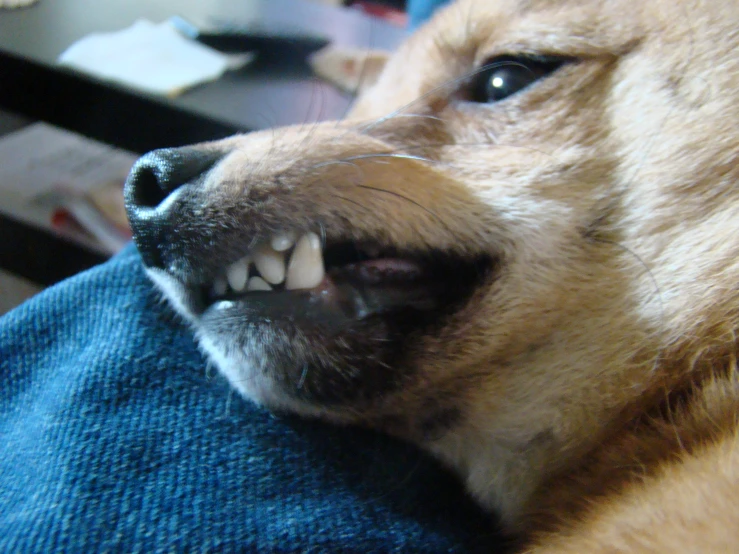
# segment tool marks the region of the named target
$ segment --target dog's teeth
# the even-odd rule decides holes
[[[287,232],[282,234],[276,235],[271,238],[270,244],[273,249],[278,252],[282,252],[287,250],[293,246],[296,240],[296,236],[294,232]]]
[[[219,296],[224,295],[227,291],[228,287],[228,283],[224,277],[218,277],[214,280],[213,287],[213,291],[214,295]]]
[[[307,289],[315,287],[323,280],[325,272],[320,238],[315,233],[309,233],[302,236],[297,242],[288,266],[285,288],[289,290],[300,289]]]
[[[254,276],[249,279],[247,286],[247,291],[271,291],[272,287],[263,279],[257,276]]]
[[[254,253],[253,258],[257,269],[265,281],[274,285],[282,283],[285,278],[285,253],[273,250],[269,245],[263,245]]]
[[[239,292],[244,290],[248,279],[249,265],[249,257],[244,257],[227,268],[226,273],[228,283],[234,291]]]

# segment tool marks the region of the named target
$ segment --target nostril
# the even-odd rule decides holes
[[[132,170],[126,185],[128,200],[132,208],[157,208],[170,194],[183,185],[197,183],[222,157],[224,152],[216,151],[204,151],[196,147],[185,147],[155,150],[143,156],[136,164]]]
[[[160,184],[155,171],[149,167],[144,167],[137,170],[135,174],[132,174],[131,179],[134,183],[132,187],[132,201],[134,205],[140,208],[156,208],[159,204],[165,200],[169,193],[161,188]]]
[[[164,268],[172,250],[177,248],[177,244],[172,244],[171,233],[173,222],[172,216],[182,204],[184,195],[175,193],[179,188],[183,193],[185,187],[196,190],[203,182],[210,169],[224,156],[224,152],[204,150],[201,146],[158,150],[148,153],[138,160],[129,175],[124,190],[125,205],[133,235],[133,239],[140,251],[145,264],[150,267]],[[187,222],[178,221],[179,225]]]

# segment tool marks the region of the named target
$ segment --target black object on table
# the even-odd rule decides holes
[[[219,80],[199,86],[175,98],[156,97],[103,82],[56,66],[56,58],[71,44],[90,33],[120,30],[143,18],[159,23],[177,14],[194,21],[229,22],[240,28],[251,27],[260,32],[288,31],[295,34],[325,37],[336,45],[392,49],[405,37],[405,30],[354,11],[298,0],[67,0],[43,0],[28,9],[0,11],[0,108],[34,120],[41,120],[136,153],[169,146],[177,146],[275,126],[341,118],[348,109],[352,98],[315,78],[303,58],[264,56],[241,70],[228,73]],[[102,257],[47,233],[0,216],[0,231],[8,240],[0,241],[0,267],[46,286],[101,261]]]
[[[279,61],[286,58],[303,59],[329,44],[331,40],[315,34],[309,34],[305,31],[291,31],[287,29],[267,29],[246,25],[240,25],[225,21],[217,21],[201,23],[192,22],[180,16],[170,17],[170,23],[183,35],[221,52],[228,53],[254,52],[261,57]]]

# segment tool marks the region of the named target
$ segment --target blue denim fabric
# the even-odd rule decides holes
[[[222,377],[207,368],[189,333],[151,288],[135,249],[129,248],[108,263],[55,286],[0,319],[0,552],[337,552],[492,552],[500,545],[489,521],[462,492],[458,483],[416,449],[370,432],[290,418],[277,418],[233,395]]]
[[[440,7],[450,2],[452,0],[408,0],[407,5],[407,10],[409,18],[409,22],[408,23],[409,29],[413,30],[423,23]]]

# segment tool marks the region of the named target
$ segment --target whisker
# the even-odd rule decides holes
[[[303,388],[307,376],[308,370],[308,364],[304,362],[303,366],[299,380],[297,384],[297,389],[300,390]]]
[[[334,194],[334,197],[346,202],[353,204],[361,208],[367,212],[368,208],[360,203],[356,201],[346,197],[339,195]]]
[[[319,104],[318,113],[309,130],[306,131],[303,138],[296,147],[296,154],[302,150],[306,142],[314,133],[316,128],[320,123],[325,113],[326,93],[325,84],[315,77],[312,81],[313,85],[311,94],[311,98],[306,115],[306,120],[301,127],[301,132],[306,124],[311,118],[311,112],[313,111],[314,101],[316,94],[316,90],[318,90],[319,96]]]
[[[277,136],[275,127],[271,127],[271,139],[267,151],[255,163],[249,164],[251,167],[247,182],[251,182],[254,177],[264,166],[265,160],[271,159],[277,146]]]
[[[315,164],[306,169],[309,171],[316,169],[321,169],[319,168],[335,165],[350,165],[354,167],[354,168],[361,169],[357,166],[358,165],[346,160],[343,159],[339,160],[331,160]]]
[[[356,179],[361,182],[365,178],[365,174],[364,169],[357,164],[351,161],[341,160],[332,160],[328,161],[322,162],[312,165],[304,171],[309,172],[325,167],[338,165],[342,165],[351,166],[357,173]],[[344,177],[345,181],[349,177]]]
[[[417,207],[427,213],[434,218],[440,223],[454,236],[454,232],[438,214],[414,200],[398,192],[362,184],[356,184],[355,186],[362,189],[380,193],[384,193],[401,199],[406,201]],[[333,196],[338,199],[355,205],[367,211],[368,207],[352,199],[335,193]],[[347,162],[331,162],[334,163],[349,163]]]
[[[515,148],[545,155],[555,159],[555,155],[551,152],[545,151],[534,147],[510,143],[492,142],[473,142],[467,143],[443,142],[441,143],[428,143],[409,146],[398,147],[397,151],[402,152],[406,152],[431,148],[454,147],[462,147],[466,148],[477,147],[494,147]]]
[[[647,275],[650,280],[654,290],[654,294],[659,305],[660,315],[661,320],[666,320],[667,316],[662,290],[656,277],[651,269],[641,256],[631,249],[617,241],[595,236],[591,234],[587,236],[592,241],[615,246],[630,255],[644,268]],[[660,347],[652,363],[652,373],[656,372],[658,366],[661,358],[664,347]]]
[[[442,118],[437,116],[421,114],[400,114],[395,117],[400,118],[420,118],[427,119],[443,123],[445,120]]]
[[[327,235],[325,227],[323,223],[319,221],[320,236],[322,249],[325,250],[326,246],[327,238],[326,240]]]
[[[226,400],[224,408],[224,411],[222,415],[224,417],[230,417],[231,407],[233,401],[235,389],[231,388],[230,387]]]
[[[435,161],[424,157],[405,154],[401,154],[390,152],[388,153],[376,153],[357,155],[341,159],[342,162],[352,162],[358,160],[380,158],[407,159],[431,163],[439,163]]]
[[[412,204],[421,209],[436,219],[451,232],[446,223],[439,215],[416,201],[398,192],[371,186],[359,184],[357,187],[364,189],[387,194],[404,200]]]
[[[351,97],[355,98],[361,89],[366,76],[367,61],[374,44],[374,40],[375,26],[371,24],[369,26],[369,33],[368,42],[369,46],[366,51],[364,56],[363,56],[359,75],[356,88],[350,95]],[[352,107],[354,102],[350,101],[347,106],[341,118],[337,123],[345,118]]]
[[[404,147],[400,147],[393,151],[378,153],[361,154],[335,160],[319,163],[310,167],[309,170],[317,169],[323,167],[333,165],[350,164],[360,169],[354,162],[360,160],[379,158],[404,159],[419,161],[431,164],[449,167],[454,167],[454,165],[444,161],[436,160],[426,157],[404,153],[409,151],[448,146],[473,147],[483,147],[502,146],[518,148],[538,153],[554,158],[554,154],[536,148],[519,145],[509,145],[493,143],[431,143]]]

